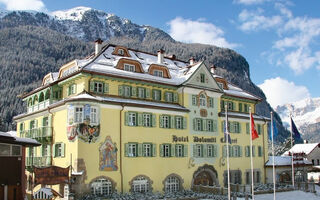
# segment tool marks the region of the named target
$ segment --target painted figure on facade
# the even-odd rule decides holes
[[[116,143],[113,143],[110,136],[107,136],[105,142],[100,145],[99,152],[100,156],[99,169],[102,171],[115,171],[118,169],[117,162],[117,151]]]
[[[90,105],[86,104],[84,107],[84,119],[82,123],[74,123],[73,114],[73,110],[74,108],[71,104],[69,107],[69,113],[72,113],[72,116],[69,116],[69,125],[67,128],[67,134],[68,140],[73,141],[75,140],[77,136],[84,142],[93,143],[97,141],[100,134],[100,124],[96,125],[91,123],[90,116]]]

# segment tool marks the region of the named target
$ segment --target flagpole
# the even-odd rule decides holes
[[[250,152],[251,168],[251,184],[252,196],[252,200],[254,200],[254,184],[253,169],[253,165],[252,152],[253,154],[252,147],[252,125],[251,121],[252,123],[251,115],[252,117],[251,111],[251,107],[249,107],[250,117]]]
[[[227,175],[228,191],[228,200],[231,200],[231,196],[230,192],[231,194],[230,187],[230,176],[229,159],[229,137],[228,133],[229,135],[228,128],[228,116],[227,118],[228,113],[227,109],[227,105],[225,105],[225,128],[226,136],[228,136],[224,138],[226,138],[227,158]]]
[[[275,171],[274,155],[274,132],[273,127],[274,129],[273,124],[273,113],[271,110],[270,114],[271,112],[271,126],[270,124],[271,132],[272,147],[273,163],[273,187],[274,193],[273,197],[275,197],[272,199],[276,200],[276,186]]]
[[[294,167],[293,152],[291,152],[292,169],[292,184],[293,188],[295,187],[294,176]],[[291,131],[291,149],[292,151],[293,143],[293,138],[292,123],[292,114],[290,114],[290,117],[291,121],[290,119]]]

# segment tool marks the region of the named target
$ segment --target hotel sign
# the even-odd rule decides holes
[[[50,166],[52,167],[40,168],[34,167],[35,179],[35,185],[39,184],[52,185],[63,183],[67,183],[69,180],[69,171],[70,167],[64,168],[59,167],[55,166]]]
[[[203,137],[193,136],[193,142],[198,143],[216,143],[216,137]],[[178,142],[189,142],[189,137],[187,136],[180,136],[172,135],[172,141],[173,143]]]

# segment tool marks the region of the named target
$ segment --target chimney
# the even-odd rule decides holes
[[[95,41],[95,55],[97,55],[100,51],[101,50],[103,41],[99,38]]]
[[[304,140],[304,144],[308,144],[309,143],[308,140]]]
[[[192,65],[196,62],[195,61],[194,57],[191,57],[189,60],[189,64]]]
[[[159,64],[163,64],[164,62],[164,52],[166,52],[162,49],[159,49],[158,52],[158,62]]]
[[[210,71],[212,74],[216,74],[216,71],[217,67],[213,65],[212,64]]]
[[[174,54],[172,54],[171,57],[172,60],[176,60],[176,55]]]

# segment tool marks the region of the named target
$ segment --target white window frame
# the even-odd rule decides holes
[[[163,77],[163,71],[161,70],[154,70],[153,73],[153,75],[159,77]]]
[[[22,154],[22,150],[21,145],[15,145],[3,143],[0,143],[0,146],[6,146],[7,149],[8,147],[7,151],[8,149],[8,153],[7,154],[3,154],[4,152],[2,149],[0,156],[1,157],[11,156],[9,157],[21,156]],[[13,155],[13,150],[12,148],[15,147],[19,147],[19,154],[17,154]]]
[[[211,120],[207,120],[207,129],[209,132],[213,132],[213,121]]]
[[[145,98],[146,96],[145,92],[145,88],[139,87],[138,88],[138,97],[141,98]]]
[[[183,129],[183,118],[179,116],[176,116],[176,122],[175,126],[176,124],[176,129]]]
[[[75,106],[74,109],[74,123],[81,123],[83,122],[84,114],[83,106]],[[80,110],[77,110],[78,109]]]
[[[127,64],[128,63],[124,64],[124,70],[126,71],[135,72],[135,65]]]
[[[137,113],[131,112],[129,114],[128,125],[131,126],[137,126]]]
[[[159,90],[153,90],[153,94],[154,100],[160,101],[161,99],[161,91]]]
[[[137,150],[138,146],[137,148],[138,145],[135,143],[129,143],[128,146],[128,157],[137,157],[138,156],[137,154]]]
[[[200,94],[199,98],[200,106],[206,106],[207,102],[206,97],[204,94]]]
[[[98,108],[94,106],[91,106],[90,109],[90,123],[94,124],[98,124],[99,123],[98,116]]]
[[[122,49],[118,49],[118,55],[119,55],[123,56],[124,54],[124,50]]]
[[[182,144],[176,144],[176,157],[183,157],[184,155],[184,151],[183,153],[184,148]]]
[[[143,116],[143,126],[146,127],[151,127],[152,125],[152,118],[151,114],[147,113],[144,113]]]
[[[165,192],[168,193],[172,193],[176,192],[180,190],[180,180],[175,176],[171,176],[167,178],[165,182]]]
[[[132,186],[133,192],[136,192],[145,193],[149,191],[149,183],[148,179],[147,179],[144,177],[140,176],[138,177],[132,181]]]
[[[99,93],[103,93],[104,92],[103,83],[101,82],[95,81],[94,84],[94,92]]]
[[[131,97],[131,87],[129,86],[123,86],[123,93],[125,97]]]
[[[205,83],[205,74],[200,74],[200,81],[201,83]]]
[[[164,115],[163,118],[163,128],[170,128],[170,116],[166,115]]]
[[[144,143],[143,146],[143,156],[146,157],[151,157],[152,155],[152,144],[148,143]]]
[[[102,179],[98,179],[91,183],[90,188],[91,188],[91,192],[93,195],[102,196],[109,196],[111,195],[113,191],[112,190],[112,183],[111,181],[107,179],[101,178]]]
[[[168,102],[173,102],[173,93],[171,92],[166,92],[165,95],[165,100]]]
[[[163,147],[163,157],[170,157],[171,156],[170,153],[170,148],[171,148],[170,144],[164,144]]]
[[[197,144],[196,147],[196,157],[202,157],[202,153],[203,155],[202,150],[202,145],[201,144]]]
[[[197,130],[200,131],[202,131],[202,119],[197,118],[196,121]]]
[[[209,144],[211,145],[207,145],[207,157],[214,157],[214,151],[213,153],[214,150],[213,145]]]

